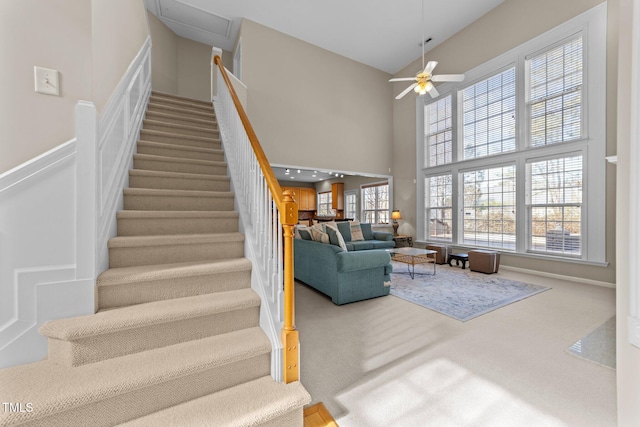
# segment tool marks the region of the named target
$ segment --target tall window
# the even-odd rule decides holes
[[[516,170],[515,165],[479,170],[463,173],[463,188],[464,232],[463,243],[480,246],[515,249],[516,237]]]
[[[482,157],[515,150],[516,146],[515,137],[516,122],[515,111],[516,101],[515,66],[476,83],[462,90],[463,144],[464,159]]]
[[[335,213],[332,207],[332,191],[326,192],[318,193],[317,200],[317,208],[318,216],[331,216]]]
[[[383,184],[368,185],[362,187],[362,206],[363,216],[362,221],[366,223],[379,224],[389,224],[389,186],[387,182]]]
[[[432,166],[451,163],[452,159],[452,115],[451,94],[435,102],[428,104],[425,109],[425,114],[426,132],[425,136],[426,146],[425,152],[426,154],[425,165]]]
[[[581,255],[582,214],[583,162],[582,155],[531,162],[527,164],[527,203],[529,212],[530,234],[530,249],[534,251],[577,255]]]
[[[592,263],[603,266],[606,262],[606,165],[603,159],[606,154],[606,46],[607,4],[601,4],[465,73],[465,82],[438,85],[441,96],[435,100],[425,96],[416,146],[418,166],[424,164],[417,182],[418,201],[417,239],[428,241],[443,241],[455,246],[496,249],[535,257],[557,257],[569,262]],[[439,151],[439,144],[451,147],[450,162],[445,150]]]
[[[351,191],[345,191],[344,196],[345,217],[351,219],[358,220],[357,207],[357,194],[355,190]]]
[[[452,217],[452,201],[453,196],[452,189],[452,174],[437,176],[425,178],[425,185],[426,191],[425,198],[426,214],[428,234],[430,239],[445,241],[452,241],[452,232],[453,228]]]
[[[582,94],[583,72],[583,49],[582,36],[579,36],[541,54],[531,57],[526,61],[529,85],[527,105],[530,117],[530,142],[533,147],[573,140],[580,138],[582,133]],[[597,84],[605,84],[603,81]]]

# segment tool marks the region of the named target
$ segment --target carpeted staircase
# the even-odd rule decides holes
[[[251,263],[244,256],[244,236],[238,232],[238,221],[211,103],[197,101],[153,92],[130,173],[129,188],[124,190],[124,210],[117,213],[118,236],[108,241],[110,268],[97,279],[97,314],[53,321],[42,326],[40,332],[49,338],[49,360],[0,370],[0,401],[20,405],[21,411],[0,408],[0,425],[59,426],[104,426],[121,424],[135,426],[277,426],[302,425],[302,408],[311,398],[300,383],[278,384],[270,376],[271,344],[259,325],[260,299],[250,287]]]

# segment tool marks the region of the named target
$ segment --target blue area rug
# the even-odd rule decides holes
[[[419,265],[415,266],[416,278],[412,280],[407,271],[407,264],[392,262],[393,268],[390,294],[464,322],[484,314],[542,292],[551,288],[501,278],[494,274],[489,275],[446,265],[437,265],[437,273],[433,276],[433,264]]]

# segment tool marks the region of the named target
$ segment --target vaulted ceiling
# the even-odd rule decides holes
[[[425,51],[430,50],[504,1],[503,0],[324,0],[320,1],[298,0],[145,0],[146,7],[179,36],[224,49],[228,51],[233,51],[241,20],[246,18],[299,39],[383,71],[393,74],[421,56],[421,41],[431,39],[425,46]],[[423,7],[424,2],[424,27],[422,13]]]

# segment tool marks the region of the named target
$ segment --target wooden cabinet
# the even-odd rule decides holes
[[[332,209],[339,210],[344,210],[344,183],[332,183]]]
[[[293,193],[294,200],[298,203],[298,207],[299,211],[316,211],[316,192],[314,188],[298,187],[282,187],[282,191],[288,190]]]

